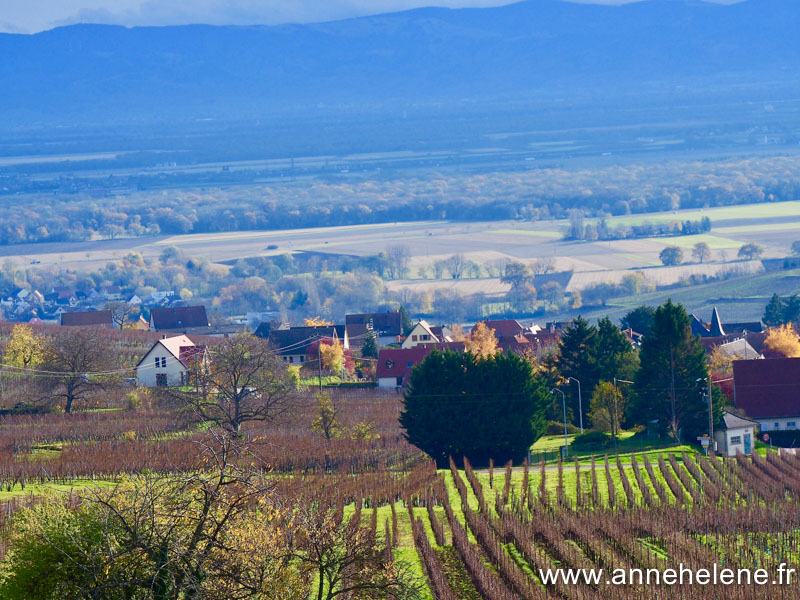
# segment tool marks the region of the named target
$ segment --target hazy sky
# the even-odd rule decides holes
[[[273,24],[291,22],[311,22],[393,11],[424,6],[472,7],[510,4],[512,0],[223,0],[0,0],[0,31],[24,33],[31,33],[62,25],[83,22],[135,25],[166,25],[196,23],[223,24]],[[572,0],[572,1],[608,4],[618,4],[635,0]],[[726,2],[737,0],[716,0]]]
[[[0,0],[0,31],[26,33],[39,31],[61,25],[81,22],[110,23],[128,25],[161,25],[195,23],[228,24],[271,24],[291,22],[310,22],[400,10],[422,6],[476,7],[509,4],[512,0],[224,0]],[[627,0],[588,0],[600,3],[619,3]]]

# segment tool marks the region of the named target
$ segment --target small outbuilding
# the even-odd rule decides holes
[[[732,413],[725,411],[723,414],[722,422],[718,425],[714,433],[718,453],[727,456],[734,456],[738,454],[751,455],[753,451],[755,434],[758,426],[758,422],[738,416]]]

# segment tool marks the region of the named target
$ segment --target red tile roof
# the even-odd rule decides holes
[[[503,320],[488,320],[484,321],[485,325],[490,329],[494,330],[496,337],[500,340],[504,338],[509,338],[509,341],[524,332],[525,329],[517,320],[509,319]],[[474,326],[472,330],[474,332],[475,328]]]
[[[380,350],[376,370],[377,378],[397,377],[403,376],[403,383],[407,382],[409,376],[414,366],[420,364],[425,358],[429,354],[435,349],[433,345],[425,345],[407,349],[399,348],[385,348]]]
[[[784,358],[780,359],[733,361],[734,379],[734,397],[736,407],[744,410],[748,417],[757,419],[800,416],[800,358]]]

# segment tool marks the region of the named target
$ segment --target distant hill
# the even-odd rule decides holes
[[[796,0],[749,0],[729,6],[689,0],[649,0],[617,7],[570,3],[557,0],[529,0],[505,7],[460,10],[424,9],[313,25],[232,27],[226,26],[136,27],[77,25],[31,35],[0,34],[0,124],[70,123],[109,120],[135,122],[162,119],[231,118],[289,113],[322,105],[354,110],[419,103],[507,100],[548,103],[575,96],[646,94],[667,99],[672,92],[712,94],[720,90],[795,88],[800,80],[800,3]]]

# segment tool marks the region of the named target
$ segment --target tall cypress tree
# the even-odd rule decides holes
[[[579,316],[568,325],[560,341],[558,363],[558,368],[564,379],[572,377],[580,381],[582,395],[585,400],[582,407],[583,411],[584,423],[586,423],[589,406],[588,400],[600,378],[597,361],[598,329],[583,318]],[[575,417],[575,425],[579,421],[577,417],[579,413],[578,387],[571,381],[564,389]]]
[[[643,340],[640,355],[640,366],[635,379],[635,396],[629,407],[629,417],[633,422],[641,424],[657,419],[662,430],[675,439],[692,441],[707,430],[708,416],[705,394],[708,374],[705,351],[700,344],[699,338],[692,335],[689,316],[683,306],[669,300],[656,310],[652,332]]]
[[[770,327],[775,327],[784,324],[784,303],[780,296],[776,293],[774,293],[770,301],[766,306],[763,320],[766,325]]]

